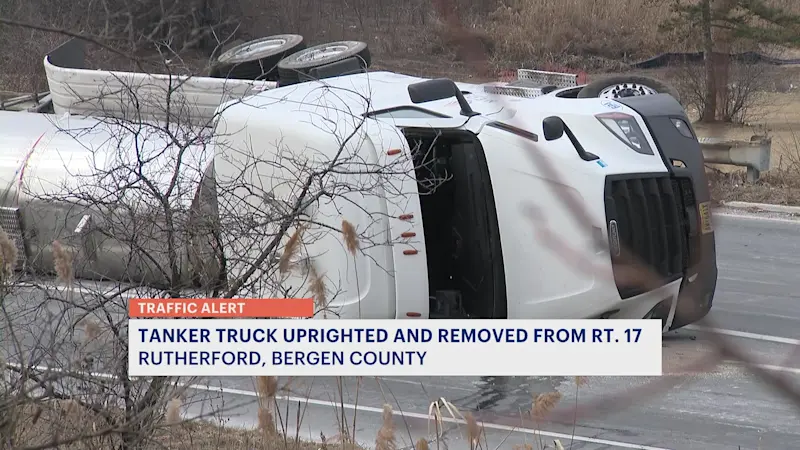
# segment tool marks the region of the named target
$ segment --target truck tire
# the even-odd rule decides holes
[[[226,78],[256,80],[275,78],[277,64],[283,58],[305,48],[304,36],[292,34],[283,34],[264,37],[237,45],[222,53],[215,61],[215,66],[211,72],[211,76],[217,78]]]
[[[333,63],[339,62],[356,56],[362,68],[368,68],[371,64],[371,55],[367,44],[359,41],[335,41],[306,48],[290,55],[278,63],[278,74],[281,85],[296,84],[301,78],[301,74],[307,75],[311,69]]]
[[[611,99],[630,96],[649,95],[664,93],[671,95],[680,103],[680,96],[677,90],[670,86],[651,77],[627,75],[619,75],[597,80],[588,84],[581,89],[578,94],[577,98],[607,98]]]

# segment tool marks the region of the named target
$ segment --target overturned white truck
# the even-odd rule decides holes
[[[574,75],[521,70],[516,83],[479,85],[364,70],[363,47],[347,41],[302,49],[287,58],[302,75],[284,83],[194,77],[183,86],[198,119],[214,118],[204,138],[170,151],[151,150],[168,144],[173,135],[158,132],[144,145],[142,122],[165,123],[169,110],[140,105],[133,121],[130,102],[85,102],[86,94],[128,79],[143,95],[165,85],[167,76],[97,71],[82,68],[81,43],[73,40],[45,57],[53,112],[0,112],[3,153],[0,177],[6,188],[1,225],[18,244],[20,277],[39,277],[52,272],[54,239],[78,252],[77,279],[118,281],[173,290],[179,285],[193,290],[211,278],[227,289],[239,282],[237,295],[268,297],[314,293],[301,273],[275,283],[240,284],[242,273],[258,280],[275,273],[289,237],[300,225],[312,239],[304,240],[298,258],[311,263],[326,285],[328,318],[654,318],[663,320],[665,332],[701,319],[711,308],[717,277],[714,235],[710,222],[709,191],[698,140],[682,107],[668,89],[654,80],[628,77],[578,86]],[[175,240],[170,228],[136,227],[138,219],[152,213],[152,203],[137,203],[135,186],[147,177],[185,201],[187,227],[199,220],[213,225],[202,235]],[[644,287],[626,282],[618,271],[626,249],[653,270],[662,282]],[[363,241],[355,255],[342,243],[341,220],[349,220]],[[115,235],[115,219],[138,235],[136,246]],[[545,225],[561,244],[541,240],[532,221]],[[173,177],[176,151],[185,165],[180,177]],[[142,167],[142,155],[150,155],[148,173],[122,167]],[[298,213],[290,220],[276,212],[281,205]],[[570,197],[587,216],[576,216],[569,206]],[[283,235],[277,248],[267,245],[275,234]]]

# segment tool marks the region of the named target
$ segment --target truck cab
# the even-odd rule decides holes
[[[709,194],[698,143],[690,127],[687,135],[688,119],[677,101],[665,94],[617,101],[571,98],[569,88],[531,98],[504,97],[483,86],[425,79],[386,72],[372,72],[292,85],[261,93],[244,104],[227,104],[218,124],[214,176],[221,186],[241,180],[243,166],[230,160],[231,148],[240,148],[248,142],[270,142],[280,135],[282,144],[264,148],[258,157],[270,161],[246,174],[247,183],[290,199],[293,193],[282,180],[288,176],[278,162],[289,151],[317,161],[343,161],[340,167],[358,166],[336,172],[334,185],[381,187],[376,192],[349,192],[314,202],[312,216],[328,230],[305,244],[300,260],[314,262],[331,290],[319,318],[411,319],[422,318],[660,318],[666,330],[702,317],[709,309],[716,279],[713,231],[702,227]],[[650,268],[659,281],[642,286],[624,279],[625,263],[632,257]],[[349,253],[338,230],[345,219],[370,241],[356,254]],[[310,295],[307,270],[284,279],[282,286],[294,288],[293,295]],[[245,203],[243,193],[216,197],[232,210],[269,208]],[[258,247],[236,236],[237,246],[226,246],[226,259]],[[683,300],[689,291],[700,294],[701,300]],[[366,86],[378,87],[364,97]],[[624,262],[622,251],[633,253]]]

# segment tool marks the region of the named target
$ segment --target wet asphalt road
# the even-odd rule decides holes
[[[520,421],[520,412],[529,410],[534,394],[556,390],[562,393],[562,405],[579,404],[604,406],[574,423],[570,422],[544,424],[541,428],[550,433],[575,435],[571,449],[639,448],[644,449],[800,449],[800,406],[793,406],[734,362],[727,362],[708,372],[686,372],[686,366],[708,359],[712,349],[701,331],[690,329],[671,333],[664,341],[664,369],[672,383],[663,390],[637,394],[632,404],[620,410],[612,407],[611,399],[618,399],[657,379],[629,378],[593,378],[578,390],[570,378],[401,378],[363,381],[357,389],[355,379],[344,380],[344,403],[357,404],[356,439],[371,444],[380,421],[379,407],[388,402],[408,415],[397,419],[398,437],[407,446],[410,432],[415,439],[426,436],[430,424],[423,420],[432,399],[443,397],[464,411],[473,409],[484,422],[490,448],[514,448],[514,444],[543,440],[552,444],[552,437],[533,436],[531,430],[510,432],[511,427],[533,427]],[[749,333],[748,338],[731,338],[762,364],[780,367],[778,372],[800,387],[800,355],[790,358],[793,347],[780,337],[800,340],[800,256],[800,222],[765,220],[717,215],[716,219],[719,278],[715,303],[709,316],[720,329]],[[335,434],[341,419],[339,388],[334,379],[294,379],[288,420],[293,431],[298,404],[303,403],[300,435],[318,438],[320,430],[329,437]],[[222,406],[227,410],[226,417],[235,424],[254,425],[257,419],[252,380],[228,378],[207,381],[209,385],[226,387],[224,394],[196,391],[198,401],[189,406],[191,414]],[[462,448],[460,430],[448,431],[450,448]],[[344,405],[345,415],[350,424],[355,407]],[[47,333],[34,333],[28,338],[41,338]],[[568,449],[570,438],[559,438]]]
[[[701,331],[691,329],[673,332],[664,339],[664,369],[673,383],[664,390],[638,395],[630,406],[619,411],[596,411],[594,416],[579,420],[575,427],[572,449],[639,448],[702,449],[800,449],[800,406],[793,406],[739,365],[729,360],[706,373],[686,372],[686,368],[711,356],[712,348]],[[772,337],[800,339],[800,242],[800,223],[725,216],[716,216],[719,270],[718,291],[709,317],[718,328],[756,334],[750,338],[730,338],[762,364],[783,367],[779,373],[800,387],[800,355],[792,357],[793,346],[783,342],[771,342]],[[357,403],[372,409],[387,403],[406,412],[426,414],[432,399],[443,397],[464,410],[480,410],[477,417],[497,425],[486,430],[491,449],[503,442],[503,449],[541,438],[522,432],[508,433],[506,426],[521,426],[520,412],[530,410],[533,394],[557,390],[562,393],[562,404],[573,404],[576,399],[576,387],[573,379],[532,377],[489,379],[448,378],[444,379],[416,378],[365,380],[357,390],[355,380],[348,380],[344,387],[346,403]],[[297,399],[310,393],[316,404],[306,406],[301,432],[306,435],[309,429],[327,430],[329,436],[337,430],[335,408],[321,403],[338,400],[339,389],[333,379],[311,379],[293,383]],[[593,378],[577,391],[579,406],[618,397],[657,380],[641,378]],[[378,413],[360,410],[357,415],[356,436],[372,443],[380,420]],[[413,431],[415,439],[426,434],[429,424],[419,418],[409,418],[397,436],[407,443],[406,426]],[[545,431],[573,435],[572,423],[542,425]],[[225,385],[247,391],[253,391],[252,381],[227,379]],[[244,424],[254,424],[255,409],[245,407],[237,418]],[[231,393],[225,398],[245,401],[246,395]],[[459,441],[459,433],[454,430],[450,441]],[[571,440],[560,439],[567,449]],[[294,402],[291,411],[293,417],[298,406]]]

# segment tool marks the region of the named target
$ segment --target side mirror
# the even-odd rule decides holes
[[[564,133],[565,129],[565,125],[563,121],[560,117],[556,116],[551,116],[543,119],[543,128],[544,136],[547,141],[550,141],[558,139],[562,137]]]

